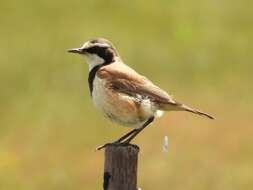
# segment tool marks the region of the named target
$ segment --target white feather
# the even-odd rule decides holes
[[[157,110],[155,113],[155,117],[159,118],[163,116],[164,112],[165,111]]]
[[[85,57],[89,67],[89,71],[91,71],[95,66],[100,65],[104,63],[104,59],[100,58],[98,55],[94,54],[87,54],[83,56]]]

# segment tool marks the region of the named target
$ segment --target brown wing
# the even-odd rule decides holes
[[[159,103],[166,104],[173,104],[177,105],[177,104],[168,93],[167,93],[155,85],[145,77],[139,74],[132,69],[126,65],[117,63],[116,63],[104,67],[99,70],[97,74],[99,78],[103,78],[106,79],[108,87],[119,92],[127,94],[131,96],[138,96],[138,95],[142,96],[147,97],[152,101]]]
[[[101,68],[97,73],[97,76],[106,80],[106,85],[110,88],[118,92],[127,94],[134,97],[138,97],[138,95],[143,96],[148,98],[152,101],[157,103],[161,109],[161,110],[165,110],[169,111],[174,110],[179,110],[186,111],[213,119],[215,118],[206,113],[202,112],[190,107],[175,101],[173,99],[170,95],[155,85],[145,77],[139,74],[132,69],[126,65],[119,63],[114,63],[116,64],[111,64]]]

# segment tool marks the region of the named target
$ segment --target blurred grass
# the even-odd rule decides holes
[[[109,122],[96,111],[89,97],[87,83],[87,67],[81,58],[66,53],[66,49],[79,46],[88,39],[99,36],[108,38],[116,45],[124,61],[151,79],[157,84],[171,93],[180,100],[217,116],[217,121],[209,121],[184,113],[169,113],[155,123],[136,139],[136,143],[141,146],[139,173],[139,182],[141,189],[194,189],[217,190],[252,189],[253,185],[252,117],[253,111],[253,76],[252,51],[253,47],[252,2],[248,0],[238,1],[204,1],[196,0],[188,1],[176,0],[144,1],[87,1],[75,0],[71,2],[65,1],[32,1],[2,0],[0,10],[0,83],[1,87],[0,98],[0,189],[13,190],[52,189],[101,189],[102,183],[103,152],[94,152],[94,148],[98,145],[116,138],[127,130]],[[165,155],[161,150],[163,135],[168,135],[170,139],[170,151]]]

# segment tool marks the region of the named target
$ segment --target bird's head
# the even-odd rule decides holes
[[[103,65],[109,64],[115,61],[115,58],[118,57],[118,54],[111,42],[103,38],[97,38],[92,40],[91,40],[84,43],[82,47],[78,48],[69,49],[68,52],[72,53],[76,53],[84,56],[86,59],[89,66],[90,70],[95,66],[105,64]]]

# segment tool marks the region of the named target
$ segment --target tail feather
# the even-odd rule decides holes
[[[182,110],[190,112],[195,114],[199,114],[198,115],[206,117],[210,119],[216,119],[214,117],[208,114],[197,110],[189,107],[183,104],[181,104],[180,108],[181,106]]]
[[[164,110],[171,111],[185,111],[189,112],[202,116],[206,117],[210,119],[215,119],[214,117],[208,114],[195,109],[189,107],[183,104],[177,102],[175,103],[166,104],[168,105],[164,107],[164,106],[162,107],[166,109]]]
[[[186,109],[184,110],[192,113],[197,114],[198,114],[198,115],[206,117],[210,119],[216,119],[214,117],[208,114],[197,110],[191,109]]]

